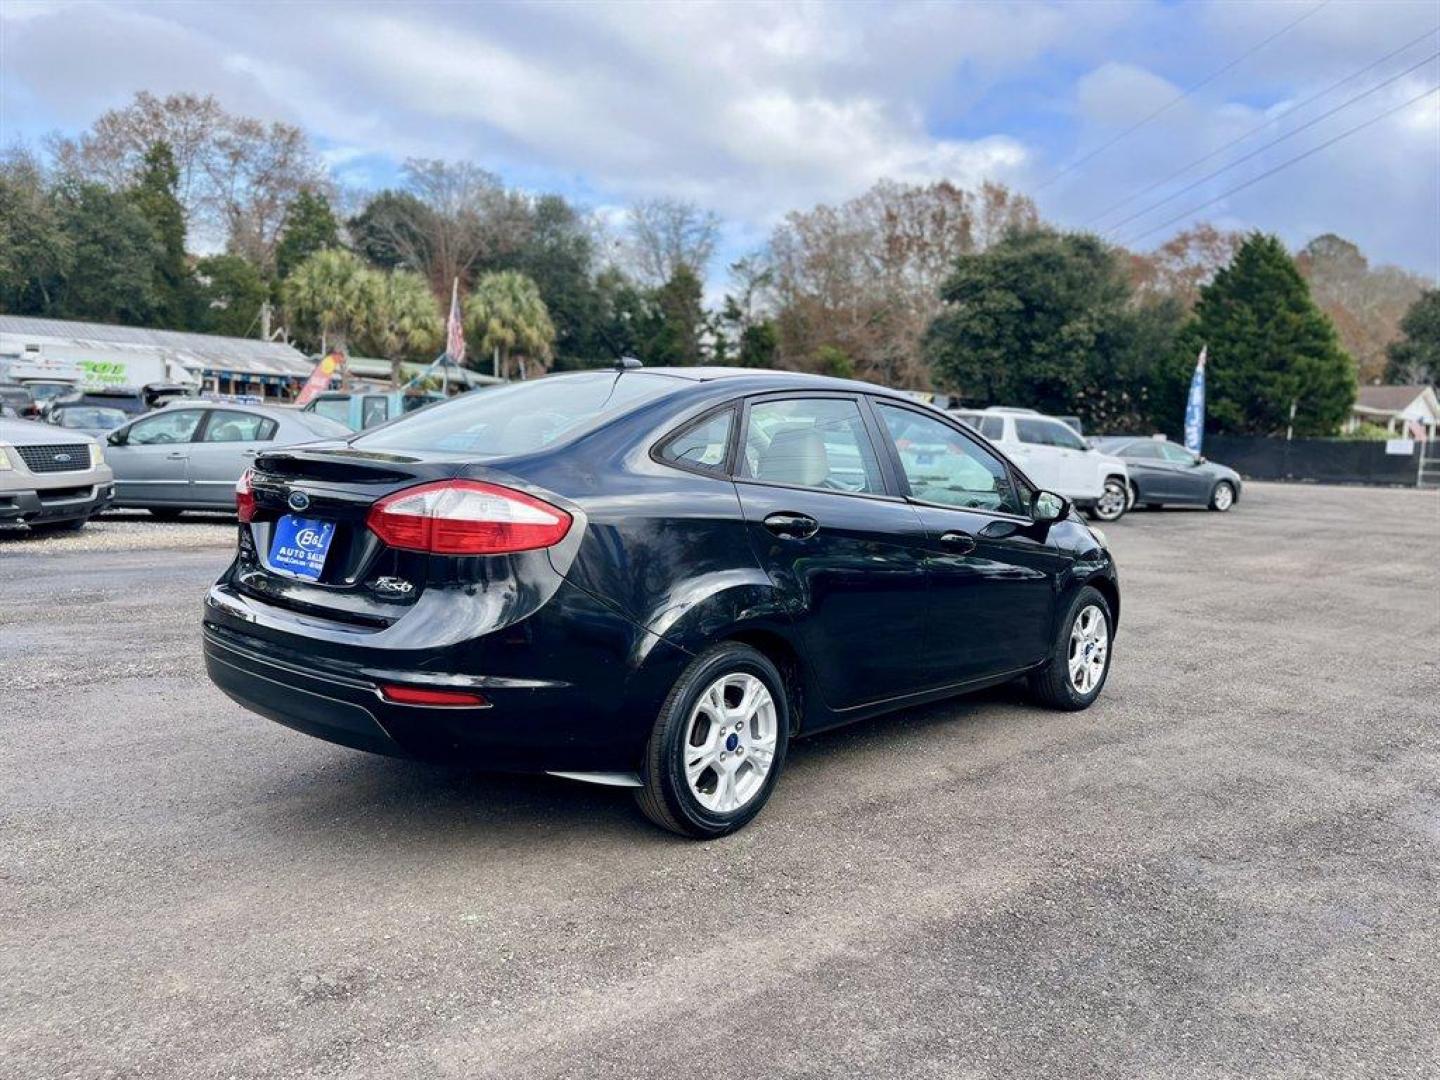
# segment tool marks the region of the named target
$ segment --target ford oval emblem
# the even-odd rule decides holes
[[[67,453],[57,453],[53,455],[53,460],[58,463],[68,462],[72,460],[72,456]]]
[[[290,492],[287,501],[288,506],[293,510],[298,512],[306,510],[310,505],[310,500],[307,494],[299,490]]]

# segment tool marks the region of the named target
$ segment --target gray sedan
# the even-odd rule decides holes
[[[106,457],[114,471],[116,483],[115,506],[144,508],[159,517],[171,519],[187,509],[234,510],[234,484],[262,450],[325,439],[348,438],[353,434],[345,426],[327,418],[285,407],[185,400],[141,416],[109,433]]]
[[[1240,475],[1229,467],[1217,464],[1178,445],[1161,439],[1131,436],[1101,436],[1089,440],[1096,449],[1124,460],[1128,468],[1130,487],[1130,505],[1164,505],[1168,504],[1202,506],[1221,512],[1228,511],[1240,497],[1242,486]]]

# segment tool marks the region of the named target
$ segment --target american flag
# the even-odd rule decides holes
[[[455,364],[462,364],[465,356],[465,342],[460,311],[458,303],[458,278],[452,283],[452,302],[447,324],[447,337],[446,352],[450,361]]]

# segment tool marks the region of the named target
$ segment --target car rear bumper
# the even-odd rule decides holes
[[[114,485],[108,483],[84,483],[17,490],[0,490],[0,522],[40,522],[70,520],[88,517],[105,509],[113,501]]]
[[[373,753],[511,772],[576,771],[633,771],[638,767],[641,747],[598,708],[595,687],[583,688],[570,683],[442,673],[433,668],[402,670],[373,668],[286,648],[206,618],[203,630],[205,664],[211,681],[238,704],[284,726],[333,743]],[[426,689],[460,689],[483,696],[485,706],[423,706],[394,703],[381,695],[382,684]]]

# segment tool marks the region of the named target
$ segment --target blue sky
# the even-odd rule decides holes
[[[1095,220],[1099,211],[1270,119],[1272,127],[1209,164],[1214,168],[1440,51],[1440,5],[1431,0],[922,4],[616,4],[46,3],[0,0],[0,141],[39,141],[48,130],[74,132],[139,90],[212,92],[231,110],[303,125],[346,185],[369,189],[391,181],[405,156],[470,157],[518,186],[563,192],[608,217],[638,196],[677,195],[715,210],[726,222],[725,241],[711,273],[712,289],[724,283],[724,261],[760,243],[785,212],[856,195],[880,177],[973,185],[989,177],[1035,193],[1045,217],[1065,227],[1104,226],[1125,215]],[[1220,226],[1273,230],[1293,246],[1329,230],[1357,241],[1373,260],[1440,276],[1440,95],[1436,93],[1195,216]],[[1440,60],[1430,60],[1402,79],[1119,231],[1112,238],[1151,247],[1182,226],[1140,233],[1440,83]],[[1304,15],[1304,20],[1113,147],[1047,185],[1056,173]],[[1364,77],[1285,117],[1277,114],[1416,38],[1422,39]],[[1165,196],[1164,188],[1125,212]]]

